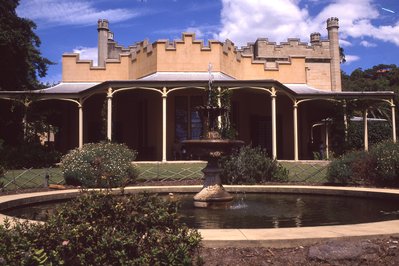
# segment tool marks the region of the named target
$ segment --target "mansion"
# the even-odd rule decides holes
[[[124,48],[115,41],[107,20],[98,20],[98,62],[95,66],[91,60],[81,60],[77,53],[67,53],[62,56],[62,82],[52,88],[30,92],[35,100],[30,105],[53,111],[52,125],[58,129],[52,140],[55,148],[64,152],[90,142],[96,142],[106,139],[126,144],[137,151],[139,160],[168,161],[176,159],[176,145],[183,140],[201,138],[202,127],[196,107],[206,103],[205,94],[211,79],[212,88],[219,93],[230,92],[230,119],[238,138],[251,145],[264,147],[272,158],[283,160],[302,160],[313,159],[311,143],[322,143],[327,155],[329,147],[329,121],[334,111],[333,106],[339,103],[344,109],[346,101],[358,100],[386,102],[391,108],[393,121],[392,133],[395,142],[395,107],[393,103],[394,92],[342,92],[339,41],[339,22],[337,18],[329,18],[326,23],[328,38],[321,38],[321,33],[312,33],[308,42],[293,39],[277,44],[265,38],[260,38],[244,47],[238,48],[229,39],[223,42],[210,40],[205,44],[191,33],[183,33],[180,40],[161,40],[151,43],[145,40]],[[8,99],[17,99],[18,95],[28,92],[13,92],[1,91],[0,100],[4,107]],[[365,145],[367,150],[367,107],[364,111]]]

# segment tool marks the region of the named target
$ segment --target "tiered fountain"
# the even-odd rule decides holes
[[[202,190],[194,196],[194,206],[203,208],[208,207],[215,207],[224,206],[229,202],[231,202],[233,198],[224,188],[221,182],[220,176],[221,170],[218,162],[221,156],[230,154],[232,150],[240,147],[244,145],[244,142],[240,140],[222,139],[218,131],[217,132],[218,124],[217,118],[225,113],[227,109],[220,106],[212,105],[211,97],[212,89],[212,75],[210,72],[209,86],[207,91],[208,105],[198,106],[196,108],[200,116],[203,128],[202,138],[198,140],[185,140],[183,143],[189,153],[199,156],[202,158],[207,160],[207,165],[202,171],[204,174],[204,184]]]

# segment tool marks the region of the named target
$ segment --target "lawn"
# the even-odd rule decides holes
[[[179,162],[163,163],[156,162],[152,163],[136,163],[140,173],[138,180],[141,182],[152,180],[158,180],[162,181],[169,180],[199,179],[203,176],[201,169],[205,166],[205,162]],[[64,182],[60,167],[54,167],[56,168],[42,169],[10,170],[6,173],[4,183],[6,186],[6,190],[11,190],[31,188],[39,188],[45,186],[46,176],[49,176],[49,183],[54,184],[61,184]],[[311,162],[313,161],[304,162],[282,161],[281,163],[285,168],[289,170],[289,182],[306,183],[312,184],[317,183],[326,183],[326,162]]]

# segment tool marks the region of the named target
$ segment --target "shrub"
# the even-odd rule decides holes
[[[392,133],[392,129],[390,124],[386,121],[370,121],[368,124],[368,131],[369,145],[372,146],[382,141],[390,138]],[[347,148],[354,150],[354,149],[359,150],[363,148],[364,142],[364,127],[363,122],[350,122],[348,130],[348,140],[346,144]]]
[[[330,163],[327,173],[328,180],[333,183],[350,184],[364,184],[380,186],[399,186],[399,144],[390,142],[392,141],[385,141],[371,147],[370,152],[360,151],[356,151],[348,153]]]
[[[80,185],[84,187],[100,187],[104,188],[121,187],[134,182],[138,174],[137,170],[132,163],[135,159],[137,153],[129,149],[126,145],[107,142],[101,142],[99,143],[91,143],[83,145],[81,149],[77,148],[71,151],[66,155],[62,157],[61,166],[66,184],[71,185]]]
[[[4,167],[0,165],[0,191],[2,191],[4,187],[4,182],[3,180],[5,176],[5,171]]]
[[[364,178],[363,173],[367,173],[368,165],[363,163],[370,160],[369,154],[363,151],[352,151],[338,158],[333,160],[329,165],[327,172],[327,178],[330,183],[351,184],[360,183],[364,182]]]
[[[373,158],[375,167],[373,169],[373,175],[370,176],[370,182],[376,185],[383,186],[387,185],[390,186],[399,186],[399,144],[391,141],[385,141],[373,146],[370,150],[370,156]]]
[[[107,193],[95,192],[87,192],[75,200],[56,210],[46,223],[40,224],[29,224],[18,222],[13,229],[10,225],[0,226],[0,264],[11,265],[38,265],[37,260],[45,261],[46,265],[188,265],[195,263],[198,256],[198,250],[201,238],[197,231],[189,228],[179,222],[176,203],[164,201],[155,196],[143,195],[133,195],[113,196]]]
[[[253,148],[249,146],[243,147],[237,152],[221,160],[221,166],[224,170],[221,174],[221,178],[224,183],[236,184],[257,183],[275,181],[288,181],[288,171],[275,160],[269,158],[265,150],[259,147]]]

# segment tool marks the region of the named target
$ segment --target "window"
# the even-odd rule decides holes
[[[175,136],[176,140],[181,141],[189,139],[200,139],[202,132],[202,124],[198,113],[195,108],[198,106],[203,104],[202,96],[175,96]]]

